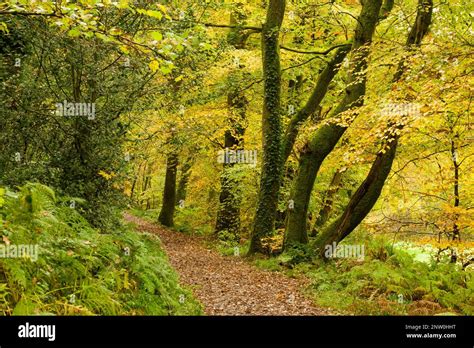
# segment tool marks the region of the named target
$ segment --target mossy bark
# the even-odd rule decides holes
[[[232,169],[237,163],[223,163],[223,170],[221,177],[221,189],[219,197],[219,210],[217,215],[215,233],[226,230],[235,236],[238,236],[240,229],[240,214],[241,194],[239,185],[239,181],[232,177]],[[231,129],[225,132],[225,149],[238,150],[243,148],[243,138],[245,131],[244,125],[246,113],[247,100],[244,95],[237,91],[228,94],[228,104],[231,114],[235,117],[229,117],[229,121]]]
[[[337,49],[335,54],[320,74],[315,87],[312,93],[303,108],[298,111],[291,119],[286,129],[282,147],[283,155],[283,162],[285,177],[282,181],[281,186],[285,185],[285,182],[292,182],[294,175],[294,171],[290,170],[286,165],[289,157],[293,148],[299,132],[299,127],[310,117],[315,117],[315,121],[319,121],[315,114],[321,111],[320,105],[328,90],[329,85],[339,70],[342,62],[350,51],[352,45],[348,44]],[[277,211],[277,227],[285,228],[286,223],[287,211]]]
[[[414,23],[410,30],[409,34],[406,41],[405,50],[410,51],[414,47],[419,46],[421,42],[428,32],[432,21],[433,0],[418,0],[417,15]],[[401,78],[405,70],[406,59],[402,58],[399,62],[397,70],[393,78],[393,83],[398,82]]]
[[[236,163],[224,163],[220,180],[221,186],[221,190],[219,196],[219,209],[217,215],[215,229],[216,234],[225,230],[232,234],[236,239],[240,232],[240,207],[241,201],[240,182],[232,176],[232,169]],[[224,138],[224,150],[236,150],[243,149],[244,144],[243,139],[246,127],[246,114],[248,102],[243,91],[242,91],[239,83],[242,72],[241,66],[229,74],[228,81],[230,90],[227,96],[227,104],[229,112],[229,116],[227,119],[227,125],[228,129],[225,133]],[[248,35],[245,31],[241,30],[238,26],[231,29],[227,38],[229,44],[238,49],[244,49]],[[236,25],[245,24],[246,17],[240,11],[233,11],[230,16],[230,25]]]
[[[165,182],[163,194],[163,198],[162,207],[159,216],[158,221],[162,224],[171,228],[174,224],[174,215],[176,200],[176,177],[178,161],[178,156],[176,152],[172,151],[167,158],[167,165],[165,178]]]
[[[304,147],[300,154],[298,172],[293,183],[291,198],[294,202],[292,210],[288,210],[288,216],[285,237],[285,246],[294,242],[303,243],[307,243],[308,239],[307,234],[307,214],[311,192],[318,172],[321,165],[326,156],[330,153],[345,130],[343,127],[324,125],[319,130],[312,139],[311,146],[308,142]]]
[[[397,138],[393,138],[391,142],[387,146],[384,153],[380,152],[377,155],[366,178],[359,187],[349,202],[343,213],[332,223],[318,235],[314,245],[320,256],[323,257],[326,245],[330,245],[334,242],[337,244],[353,231],[360,223],[370,211],[376,202],[380,194],[390,170],[395,156],[397,145]]]
[[[188,156],[187,158],[182,165],[180,170],[181,172],[180,177],[178,182],[178,186],[176,196],[176,204],[179,204],[180,201],[184,201],[186,198],[187,192],[187,188],[191,174],[191,170],[193,163],[194,159],[193,156]]]
[[[305,106],[294,115],[288,125],[285,134],[283,148],[283,162],[285,163],[290,155],[298,134],[299,127],[306,119],[317,111],[321,103],[327,92],[330,83],[339,70],[341,64],[351,49],[351,45],[346,45],[338,49],[333,57],[326,66],[319,76],[315,87]]]
[[[294,209],[289,211],[285,239],[285,246],[294,242],[304,243],[308,242],[307,231],[307,214],[311,193],[317,174],[322,163],[327,156],[333,149],[348,127],[334,122],[320,127],[307,143],[300,156],[298,174],[293,185],[291,197],[294,201]],[[372,39],[378,19],[380,9],[382,4],[382,0],[365,1],[358,19],[358,24],[355,30],[347,85],[343,99],[332,114],[334,118],[349,110],[355,110],[362,105],[366,87],[366,72],[368,64],[367,60]]]
[[[325,225],[327,221],[328,221],[332,211],[334,203],[334,198],[337,193],[341,187],[341,183],[344,170],[340,168],[334,173],[328,188],[326,192],[323,205],[319,212],[318,216],[316,220],[313,228],[311,234],[315,235],[317,230]]]
[[[366,178],[355,193],[351,198],[343,213],[331,224],[319,234],[315,242],[315,247],[319,252],[320,256],[324,257],[325,246],[334,242],[337,244],[350,234],[361,222],[367,215],[373,207],[380,195],[388,175],[390,173],[398,144],[399,132],[404,126],[403,120],[388,121],[387,130],[384,137],[387,141],[377,155]],[[433,4],[433,0],[419,0],[416,20],[411,29],[406,42],[406,49],[409,50],[414,46],[419,46],[422,40],[428,32],[431,23]],[[405,71],[404,66],[404,60],[402,59],[393,78],[393,82],[398,82]]]
[[[379,16],[379,20],[382,20],[388,17],[394,6],[395,1],[393,0],[384,0],[383,4],[381,8]]]
[[[282,174],[282,156],[281,152],[282,134],[282,125],[280,105],[281,97],[281,72],[279,52],[279,36],[285,10],[286,0],[270,0],[266,20],[262,29],[262,45],[264,88],[263,114],[262,116],[263,154],[259,193],[257,207],[253,225],[249,254],[266,251],[262,243],[262,238],[273,233],[278,201],[278,195]]]

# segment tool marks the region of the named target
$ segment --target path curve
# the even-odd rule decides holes
[[[204,306],[206,315],[331,315],[329,310],[315,307],[311,301],[303,296],[301,291],[307,284],[303,280],[290,278],[280,273],[267,271],[259,269],[245,261],[240,257],[220,255],[217,251],[209,249],[205,246],[203,238],[170,230],[125,213],[125,219],[136,224],[137,230],[157,234],[160,238],[171,264],[179,274],[181,283],[191,288],[195,296]]]

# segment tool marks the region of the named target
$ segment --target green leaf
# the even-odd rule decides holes
[[[4,202],[3,196],[5,192],[5,189],[4,188],[0,188],[0,207],[2,207]]]
[[[8,27],[7,27],[6,23],[2,22],[0,22],[0,31],[2,31],[7,34],[9,33]]]
[[[150,33],[151,37],[155,40],[160,41],[162,41],[163,37],[164,36],[160,33],[162,32],[156,31],[154,31]]]
[[[164,65],[160,67],[160,71],[165,75],[170,74],[172,70],[172,66],[168,65]]]
[[[31,300],[27,299],[20,299],[20,300],[16,305],[14,309],[12,314],[15,315],[34,315],[35,313],[36,305]]]
[[[81,31],[77,28],[74,28],[70,30],[69,29],[68,36],[73,37],[77,37],[81,35]]]

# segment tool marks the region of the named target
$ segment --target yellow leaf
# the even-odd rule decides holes
[[[161,12],[166,13],[167,11],[167,10],[165,6],[161,4],[158,4],[157,6],[160,10]]]
[[[149,63],[149,68],[153,71],[151,72],[156,72],[159,68],[159,62],[156,60],[154,60]]]
[[[163,16],[161,12],[153,10],[147,10],[146,13],[148,16],[156,18],[160,20],[161,20]]]
[[[128,7],[128,0],[120,0],[117,6],[119,8],[124,9]]]
[[[101,171],[98,172],[98,174],[105,178],[107,180],[109,180],[115,176],[115,174],[114,173],[110,173],[110,174],[105,172],[101,170]]]
[[[129,54],[129,51],[127,46],[123,45],[120,45],[122,46],[119,46],[119,48],[123,53],[128,54]]]

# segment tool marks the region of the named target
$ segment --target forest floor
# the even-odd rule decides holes
[[[138,231],[156,234],[160,237],[163,247],[169,258],[171,264],[179,274],[181,284],[191,288],[195,296],[204,306],[204,310],[207,315],[326,315],[336,314],[326,309],[316,307],[311,300],[305,297],[302,292],[308,284],[304,279],[290,278],[280,273],[261,270],[252,265],[242,257],[234,256],[223,256],[217,251],[207,247],[205,238],[198,236],[194,236],[167,229],[126,213],[125,219],[136,224]]]

